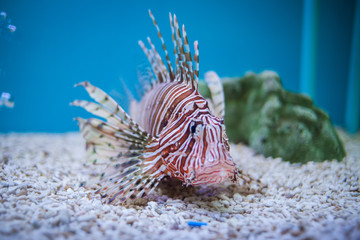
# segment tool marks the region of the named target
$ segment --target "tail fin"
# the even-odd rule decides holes
[[[105,121],[95,118],[86,119],[76,118],[79,124],[81,132],[86,141],[86,147],[88,160],[95,164],[102,164],[107,166],[106,170],[101,174],[101,187],[97,192],[107,199],[109,203],[114,203],[131,198],[141,197],[155,188],[160,180],[164,175],[161,163],[160,156],[157,151],[158,140],[147,133],[136,123],[132,119],[112,98],[100,89],[87,82],[83,82],[76,85],[84,87],[92,98],[100,104],[81,100],[74,101],[71,105],[82,107],[91,113],[105,119]]]

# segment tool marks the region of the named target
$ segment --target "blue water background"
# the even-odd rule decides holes
[[[200,48],[200,78],[206,71],[214,70],[222,77],[241,76],[250,71],[274,70],[278,72],[285,88],[299,93],[300,83],[302,0],[210,1],[123,1],[98,1],[93,0],[81,1],[32,1],[0,0],[0,11],[5,11],[17,29],[11,36],[0,38],[0,92],[6,91],[11,93],[15,102],[14,109],[0,108],[0,132],[58,132],[77,131],[78,128],[72,117],[79,116],[88,117],[84,110],[68,106],[73,99],[89,99],[83,89],[72,87],[76,83],[87,80],[110,93],[119,101],[125,101],[122,80],[127,84],[132,92],[136,94],[137,69],[143,65],[145,58],[137,43],[141,38],[144,42],[149,35],[161,53],[161,46],[147,11],[152,9],[165,39],[168,49],[172,49],[171,34],[168,17],[169,10],[176,14],[180,23],[185,24],[190,43],[198,39]],[[319,17],[318,76],[316,91],[315,104],[328,112],[336,125],[344,125],[346,90],[348,78],[351,37],[355,1],[321,0]]]

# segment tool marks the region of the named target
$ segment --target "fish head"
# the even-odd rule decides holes
[[[224,120],[208,114],[208,115],[203,116],[199,119],[191,121],[189,126],[190,136],[193,140],[193,151],[190,153],[190,157],[194,163],[189,172],[191,177],[187,180],[193,185],[216,183],[220,183],[233,177],[235,169],[235,164],[230,154],[230,148],[224,122]]]
[[[236,171],[236,166],[230,154],[230,149],[223,119],[214,116],[209,113],[194,117],[191,115],[183,119],[182,124],[169,124],[168,130],[160,136],[160,144],[163,150],[162,153],[163,161],[170,173],[169,175],[182,180],[187,185],[196,185],[203,184],[220,183],[227,179],[232,180]]]

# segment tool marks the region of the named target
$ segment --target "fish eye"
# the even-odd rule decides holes
[[[192,122],[190,126],[191,135],[192,133],[193,135],[196,131],[196,123],[194,122]]]

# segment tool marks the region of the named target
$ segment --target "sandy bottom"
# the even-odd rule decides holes
[[[93,166],[84,166],[85,159],[84,142],[78,133],[49,135],[43,134],[18,134],[0,135],[0,180],[0,239],[184,239],[360,239],[360,136],[352,139],[342,133],[348,156],[343,162],[331,161],[301,165],[283,162],[279,159],[266,158],[241,145],[232,145],[232,155],[242,169],[269,186],[261,193],[257,193],[250,189],[229,185],[204,186],[200,187],[185,187],[174,181],[164,182],[149,196],[121,207],[102,203],[101,198],[83,184],[94,173]],[[190,227],[188,221],[204,222],[208,225],[198,227]]]

